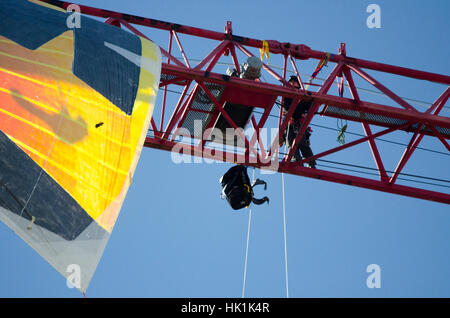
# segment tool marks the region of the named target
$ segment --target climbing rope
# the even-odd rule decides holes
[[[242,297],[243,299],[245,295],[246,277],[247,268],[248,254],[249,243],[250,233],[251,219],[252,215],[252,211],[251,206],[249,210],[248,229],[247,235],[246,250],[245,254],[244,271],[243,283],[242,292]],[[252,185],[255,179],[255,168],[253,168],[252,181]]]
[[[283,227],[284,245],[285,267],[285,271],[286,293],[286,298],[289,298],[288,277],[288,272],[287,251],[287,244],[286,225],[286,221],[285,200],[285,189],[284,174],[283,172],[281,173],[282,179],[282,193],[283,221]],[[289,131],[290,127],[288,125],[285,144],[284,151],[286,154],[286,149],[289,137]]]
[[[286,291],[286,298],[289,298],[288,276],[288,271],[287,252],[287,245],[286,226],[286,217],[285,204],[285,200],[284,173],[282,173],[282,187],[283,207],[283,226],[284,242],[284,246],[285,266],[285,271]]]
[[[282,173],[282,180],[283,214],[283,226],[284,244],[285,266],[285,270],[286,292],[286,298],[289,298],[288,275],[287,251],[287,246],[286,223],[286,217],[285,200],[284,173]],[[247,233],[246,248],[244,266],[244,272],[242,292],[242,298],[246,297],[245,296],[246,278],[248,259],[249,242],[251,225],[252,211],[251,206],[249,210],[248,226]],[[252,183],[254,182],[255,178],[255,168],[253,168]]]

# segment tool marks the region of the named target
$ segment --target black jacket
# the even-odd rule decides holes
[[[298,105],[293,114],[292,117],[294,120],[298,120],[301,118],[302,114],[307,114],[312,104],[312,100],[308,101],[304,100],[301,100],[298,104]],[[289,111],[291,105],[293,100],[289,98],[285,98],[284,101],[283,108],[286,113]]]

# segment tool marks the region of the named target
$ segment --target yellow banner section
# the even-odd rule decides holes
[[[151,42],[141,38],[142,46],[142,58],[156,65],[150,70],[140,67],[139,84],[132,114],[128,115],[72,73],[73,55],[73,31],[68,31],[35,50],[29,50],[0,36],[0,73],[4,79],[0,91],[3,104],[0,114],[1,129],[57,182],[63,188],[72,196],[81,207],[107,231],[111,231],[121,207],[139,158],[150,121],[159,84],[159,72],[161,63],[159,48]]]

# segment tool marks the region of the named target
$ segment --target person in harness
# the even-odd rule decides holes
[[[302,99],[298,104],[293,114],[288,127],[288,146],[291,147],[302,125],[304,118],[308,112],[313,102],[313,99]],[[302,156],[300,155],[300,151],[304,158],[308,158],[314,155],[310,146],[310,138],[312,130],[309,126],[305,132],[293,157],[294,162],[301,160]],[[283,105],[283,115],[285,116],[289,110],[291,105],[293,101],[291,98],[285,98]],[[291,76],[288,82],[296,88],[300,89],[300,85],[296,76]],[[316,161],[314,159],[306,163],[312,168],[316,169]],[[286,139],[286,132],[284,132],[281,140],[280,141],[280,146],[284,143]]]
[[[252,203],[260,205],[266,202],[269,203],[269,198],[266,196],[261,199],[258,199],[254,197],[253,187],[257,185],[264,184],[264,188],[266,191],[267,185],[263,180],[256,179],[253,184],[250,184],[250,180],[247,173],[247,166],[237,165],[231,168],[221,177],[219,181],[222,187],[222,198],[225,198],[234,210],[238,210],[247,207]]]

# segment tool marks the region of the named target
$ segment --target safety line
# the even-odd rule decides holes
[[[283,206],[283,225],[284,241],[284,245],[285,265],[285,271],[286,291],[286,298],[289,298],[288,276],[288,271],[287,252],[287,245],[286,226],[286,221],[285,202],[285,196],[284,177],[284,173],[282,173],[282,186]]]
[[[243,299],[245,295],[246,277],[247,270],[248,252],[249,246],[250,228],[251,224],[252,210],[250,205],[248,224],[248,229],[246,247],[245,259],[244,268],[244,274],[242,292],[242,297]],[[252,183],[253,184],[255,176],[255,168],[253,168]]]
[[[287,247],[287,242],[286,223],[286,219],[285,198],[285,187],[284,174],[282,171],[281,175],[282,179],[282,195],[283,217],[283,225],[284,245],[285,267],[285,271],[286,293],[286,298],[289,298],[288,276],[288,268]],[[284,151],[286,152],[287,145],[289,141],[289,136],[290,124],[286,132]]]

